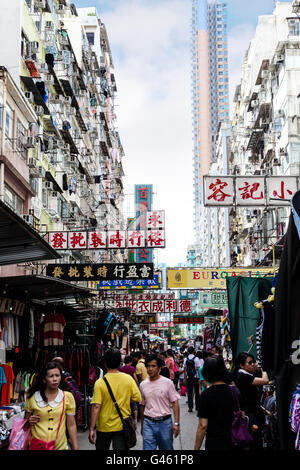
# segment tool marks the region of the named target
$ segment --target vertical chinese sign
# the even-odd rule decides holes
[[[135,186],[135,205],[136,219],[134,228],[137,233],[136,236],[132,234],[133,240],[134,238],[136,242],[135,253],[135,262],[139,263],[152,262],[153,257],[153,253],[151,249],[142,245],[139,235],[138,230],[147,230],[147,211],[152,211],[153,191],[153,185],[144,185],[140,184]]]

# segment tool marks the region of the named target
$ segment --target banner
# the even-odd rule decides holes
[[[143,230],[147,229],[147,212],[152,210],[153,192],[153,185],[147,185],[137,184],[134,189],[135,195],[135,207],[136,215],[135,230]],[[135,254],[135,262],[152,262],[153,258],[153,250],[145,246],[136,249]]]
[[[274,276],[274,272],[272,268],[225,268],[222,269],[218,268],[214,269],[188,268],[167,268],[167,283],[169,289],[226,289],[226,278],[239,277],[262,278],[268,275]]]
[[[125,279],[130,280],[135,280],[153,279],[154,273],[154,267],[153,263],[136,264],[136,263],[129,264],[125,263],[116,264],[106,263],[100,264],[51,264],[46,267],[46,275],[52,277],[68,281],[85,281],[102,280],[106,279],[111,280],[121,280]]]
[[[125,280],[127,279],[121,280],[112,280],[114,281],[106,280],[102,280],[97,283],[97,289],[104,289],[108,290],[113,289],[140,289],[144,290],[151,289],[161,289],[161,275],[155,274],[153,278],[154,279]]]

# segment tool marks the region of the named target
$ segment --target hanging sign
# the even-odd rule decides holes
[[[290,201],[292,196],[299,188],[300,181],[298,177],[294,176],[227,176],[204,176],[203,180],[204,190],[204,205],[210,207],[234,206],[245,207],[272,206],[290,206]]]
[[[62,231],[46,232],[48,243],[56,250],[93,250],[122,249],[129,248],[136,249],[148,247],[155,248],[164,248],[166,243],[164,230],[152,229],[150,230],[108,231]]]
[[[219,309],[226,308],[228,307],[228,303],[227,292],[225,291],[220,291],[210,292],[206,291],[208,292],[200,292],[199,295],[200,295],[199,300],[199,307],[203,309],[208,308],[214,308]]]
[[[172,313],[192,313],[192,307],[191,300],[127,300],[117,300],[116,303],[116,308],[130,308],[133,313],[140,314],[149,314]]]
[[[49,264],[46,268],[46,275],[52,277],[68,281],[94,281],[107,279],[110,280],[136,280],[153,279],[154,273],[154,267],[153,263],[130,263],[132,264],[124,263],[117,264],[105,263],[100,264]]]
[[[149,289],[161,289],[161,276],[155,273],[154,278],[150,279],[137,279],[139,280],[134,279],[130,280],[126,279],[112,280],[100,280],[97,284],[97,289],[103,289],[107,290],[116,289],[142,289],[140,290]]]
[[[184,316],[174,315],[173,321],[175,325],[178,324],[204,324],[204,317],[194,316]]]
[[[229,277],[238,277],[236,276],[262,278],[266,276],[274,276],[274,271],[270,268],[251,268],[218,268],[214,269],[188,268],[180,268],[182,269],[170,268],[167,269],[168,285],[168,289],[204,289],[202,288],[211,289],[226,289],[226,278]]]

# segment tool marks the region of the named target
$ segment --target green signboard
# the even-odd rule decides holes
[[[207,292],[200,292],[199,301],[199,308],[203,309],[208,308],[219,309],[228,308],[228,304],[227,293],[226,291],[219,291],[209,292],[205,291]]]

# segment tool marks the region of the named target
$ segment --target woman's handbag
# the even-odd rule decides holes
[[[9,445],[8,450],[26,450],[28,446],[31,435],[31,430],[28,424],[27,419],[19,418],[14,418],[9,438]]]
[[[130,417],[124,419],[121,412],[119,407],[116,401],[110,386],[106,378],[104,376],[103,379],[105,382],[113,402],[119,415],[123,425],[123,431],[127,448],[129,449],[135,446],[137,442],[136,433],[136,427],[133,419],[130,415]]]
[[[181,384],[180,391],[180,396],[186,396],[187,388],[186,386],[182,385]]]
[[[65,402],[65,395],[64,393],[63,400],[63,407],[57,432],[55,440],[49,441],[49,442],[36,438],[32,438],[31,442],[30,443],[29,450],[54,450],[55,448],[55,444],[60,428],[64,412]]]
[[[238,396],[234,386],[230,386],[233,398],[234,404],[234,418],[232,423],[231,432],[231,441],[235,448],[248,448],[253,441],[253,438],[250,433],[248,427],[248,421],[247,417],[243,416],[240,408]]]

